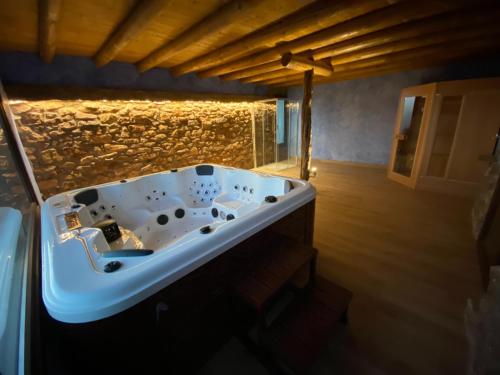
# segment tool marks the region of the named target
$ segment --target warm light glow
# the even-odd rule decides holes
[[[317,167],[311,167],[310,172],[310,177],[316,177],[317,175]]]
[[[90,103],[123,104],[142,104],[146,103],[151,104],[166,104],[171,106],[174,108],[181,108],[185,106],[197,105],[206,106],[216,106],[214,107],[224,106],[232,108],[239,107],[243,108],[258,107],[262,106],[265,103],[242,101],[232,102],[226,101],[204,100],[153,100],[143,99],[139,100],[131,99],[127,100],[117,99],[54,99],[36,100],[14,99],[10,99],[8,104],[13,105],[25,103],[27,104],[32,103],[36,103],[40,105],[44,103],[65,102],[71,103],[74,102],[82,103],[86,102]]]
[[[47,196],[63,191],[157,172],[195,164],[212,163],[247,169],[254,166],[253,112],[265,108],[268,113],[275,113],[275,104],[245,101],[193,100],[153,100],[89,99],[11,100],[10,104],[27,156],[31,162],[39,188]]]

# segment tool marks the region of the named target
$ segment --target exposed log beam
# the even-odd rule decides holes
[[[438,1],[427,1],[415,2],[411,1],[397,4],[342,23],[309,35],[276,46],[235,61],[230,62],[205,71],[198,75],[206,77],[225,74],[274,61],[280,59],[281,55],[288,52],[297,54],[307,50],[313,50],[356,37],[397,25],[439,14],[462,6],[462,2]],[[183,63],[172,70],[178,73],[184,73]]]
[[[49,63],[51,62],[55,54],[56,46],[56,27],[59,19],[62,0],[39,0],[39,52],[41,57],[44,62]]]
[[[282,69],[265,73],[259,74],[251,77],[247,77],[239,80],[241,81],[239,82],[246,83],[260,83],[260,81],[266,81],[272,79],[280,78],[284,79],[287,77],[294,76],[298,76],[297,74],[298,72],[294,70],[287,69],[282,67]]]
[[[314,75],[313,70],[308,70],[303,73],[303,87],[304,87],[302,104],[301,109],[301,152],[300,179],[309,180],[311,153],[311,135],[312,131],[311,116],[311,110],[313,79]]]
[[[448,14],[436,16],[392,27],[321,48],[311,52],[315,60],[319,60],[330,57],[351,53],[380,45],[426,34],[439,36],[443,32],[448,32],[448,30],[460,27],[470,27],[476,25],[490,24],[497,21],[500,16],[500,9],[496,8],[485,9],[481,7],[481,10],[456,11]],[[223,80],[233,80],[251,77],[273,71],[282,70],[281,61],[277,60],[271,62],[240,70],[221,76]]]
[[[280,60],[278,61],[274,61],[269,63],[258,65],[254,67],[235,72],[220,76],[221,79],[226,80],[236,80],[244,78],[251,77],[256,75],[270,72],[283,69],[283,67]]]
[[[395,42],[384,44],[380,46],[364,49],[356,52],[344,54],[331,58],[331,63],[335,66],[340,66],[349,63],[384,55],[397,52],[408,51],[411,53],[413,49],[428,46],[436,45],[449,42],[464,40],[464,42],[473,38],[494,34],[500,32],[500,23],[492,25],[484,25],[476,28],[454,29],[448,30],[438,34],[434,33],[413,38],[406,39]]]
[[[360,78],[366,76],[428,67],[443,64],[477,55],[486,55],[494,53],[500,44],[500,34],[484,40],[479,40],[467,43],[467,47],[459,43],[453,46],[446,48],[445,46],[441,47],[441,53],[437,55],[426,55],[426,53],[402,55],[399,53],[385,56],[384,60],[372,60],[373,65],[362,65],[357,63],[349,64],[351,69],[336,72],[330,77],[318,77],[314,82],[322,83],[333,82],[343,80]],[[285,86],[297,85],[301,83],[301,74],[285,77],[280,77],[259,82],[257,84],[262,84],[282,87]]]
[[[465,55],[471,51],[477,51],[483,49],[487,49],[492,46],[500,45],[500,34],[496,33],[485,37],[463,39],[457,42],[436,44],[436,45],[421,47],[409,50],[387,54],[357,61],[353,61],[345,64],[336,65],[336,71],[339,73],[350,70],[389,63],[395,63],[409,59],[442,58],[448,58],[459,57]]]
[[[490,35],[500,32],[500,24],[494,24],[492,25],[484,25],[471,29],[472,28],[451,29],[438,34],[433,33],[414,38],[410,38],[391,43],[387,43],[376,47],[368,48],[355,52],[332,57],[330,61],[336,69],[337,73],[346,70],[352,69],[350,63],[355,62],[362,65],[362,61],[368,59],[375,57],[379,57],[397,52],[409,51],[410,56],[417,49],[423,47],[437,45],[444,43],[450,43],[462,40],[466,43],[469,41],[482,36],[488,37]],[[270,72],[248,77],[240,81],[247,83],[252,83],[275,78],[291,76],[286,70],[276,70]]]
[[[351,71],[339,73],[327,79],[319,79],[315,80],[315,84],[323,84],[356,79],[382,75],[386,74],[412,70],[449,64],[453,59],[442,58],[440,59],[430,59],[426,61],[421,61],[415,62],[414,60],[410,60],[397,64],[387,64],[383,66],[378,66],[356,69]],[[293,80],[279,81],[279,79],[274,79],[275,83],[269,83],[266,85],[273,87],[287,87],[301,85],[303,80],[297,76]],[[466,56],[463,58],[468,58],[472,56]]]
[[[271,48],[277,43],[286,42],[331,26],[384,7],[398,0],[365,0],[359,1],[343,0],[341,1],[321,1],[308,8],[295,13],[229,44],[218,49],[174,67],[171,71],[175,75],[179,75],[202,70],[248,55],[263,48]]]
[[[105,65],[114,59],[119,52],[129,43],[135,38],[140,35],[156,16],[158,16],[171,0],[141,0],[132,10],[125,20],[117,27],[104,43],[96,54],[93,59],[96,65],[100,67]]]
[[[294,55],[290,53],[287,53],[282,56],[281,61],[282,66],[289,70],[300,71],[304,71],[313,70],[315,75],[324,76],[330,76],[333,72],[332,65],[322,61],[315,61],[309,58],[302,56]]]
[[[154,51],[137,64],[138,70],[143,72],[156,66],[183,51],[190,48],[193,44],[221,32],[231,27],[233,23],[254,12],[265,0],[233,0],[206,17],[202,20],[173,39]]]
[[[494,8],[486,9],[482,8],[481,10],[461,10],[416,21],[407,24],[399,25],[385,29],[359,37],[353,39],[323,47],[313,51],[313,58],[320,59],[337,56],[375,46],[408,38],[434,33],[434,35],[439,36],[441,32],[445,32],[450,29],[461,27],[470,27],[474,25],[497,22],[500,12],[500,8]]]
[[[319,84],[336,82],[346,80],[361,78],[365,77],[381,75],[400,71],[405,70],[409,70],[421,68],[423,64],[411,64],[411,61],[406,64],[392,65],[388,65],[384,67],[375,67],[362,69],[358,69],[353,71],[349,74],[343,73],[334,75],[334,78],[332,78],[327,81],[321,81],[317,79],[315,80],[315,84]],[[272,87],[288,87],[293,86],[302,85],[302,78],[297,76],[293,80],[283,81],[284,80],[279,81],[278,79],[270,80],[268,85]],[[271,81],[277,81],[274,83]]]

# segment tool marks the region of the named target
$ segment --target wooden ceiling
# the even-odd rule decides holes
[[[2,0],[0,11],[0,49],[36,52],[49,64],[55,54],[90,56],[99,67],[113,60],[134,63],[142,73],[156,66],[166,68],[175,76],[195,72],[202,78],[218,76],[225,80],[236,80],[263,85],[288,86],[302,83],[303,70],[314,68],[316,82],[329,82],[443,64],[468,57],[495,53],[500,45],[500,2],[473,0],[187,0]]]

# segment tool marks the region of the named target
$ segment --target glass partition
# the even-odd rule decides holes
[[[26,190],[20,172],[5,112],[0,107],[0,249],[0,371],[1,375],[24,374],[25,339],[24,320],[26,311],[25,307],[28,257],[29,252],[32,248],[35,211],[35,205]]]
[[[394,165],[394,172],[410,178],[412,172],[419,135],[422,121],[426,98],[422,96],[412,96],[404,98],[403,108],[399,131],[397,135],[397,144],[396,155]]]
[[[300,158],[299,137],[299,106],[298,102],[285,99],[273,99],[255,103],[253,111],[254,163],[256,167],[260,167],[271,170],[281,170],[296,167]]]

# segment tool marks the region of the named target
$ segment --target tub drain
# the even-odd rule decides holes
[[[109,273],[113,272],[119,269],[122,265],[123,264],[119,261],[111,261],[104,266],[104,272]]]
[[[211,232],[211,230],[210,226],[205,226],[201,228],[200,229],[200,233],[203,234],[207,234]]]
[[[276,196],[270,195],[271,196],[266,196],[265,198],[265,202],[269,203],[273,203],[277,202],[277,198]]]

